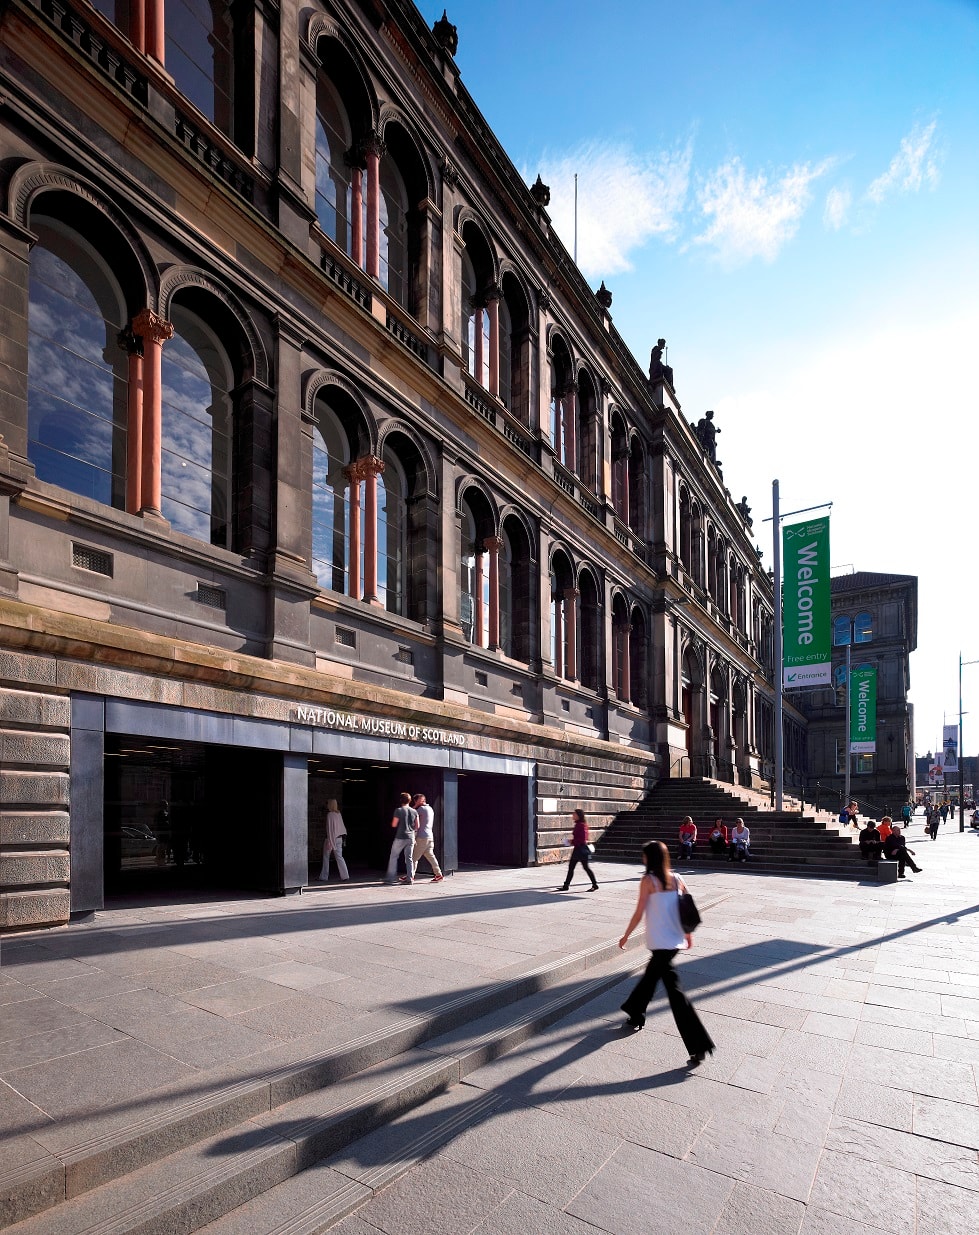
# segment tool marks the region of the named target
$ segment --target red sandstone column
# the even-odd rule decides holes
[[[139,313],[132,323],[133,332],[143,340],[142,436],[140,498],[140,513],[150,514],[162,518],[161,496],[162,422],[162,344],[174,336],[174,326],[147,308]]]
[[[565,610],[565,678],[570,681],[575,681],[577,677],[577,643],[576,620],[576,602],[580,592],[574,588],[569,588],[564,592]]]
[[[128,356],[127,462],[126,469],[126,509],[128,513],[138,513],[141,505],[140,496],[141,488],[143,392],[143,349],[142,340],[134,334],[130,327],[120,334],[119,342],[126,349]]]
[[[491,650],[498,650],[500,645],[499,639],[500,621],[499,598],[499,553],[502,546],[502,538],[490,537],[483,541],[489,556],[489,636],[488,645]]]
[[[576,401],[577,385],[572,383],[568,388],[564,402],[566,422],[566,467],[577,475],[577,436],[576,413]]]
[[[489,392],[493,396],[499,398],[499,307],[500,293],[499,289],[493,289],[489,294],[487,302],[487,310],[489,317]]]
[[[145,29],[144,33],[145,53],[158,61],[162,66],[165,62],[165,0],[142,0],[145,5]],[[137,8],[141,0],[137,0]]]
[[[378,588],[378,541],[377,478],[384,470],[385,464],[376,456],[369,456],[359,462],[365,482],[364,543],[364,600],[370,604],[379,605]]]
[[[474,646],[484,647],[483,634],[485,617],[483,549],[479,548],[475,550],[474,569],[474,617],[473,640]]]
[[[363,169],[358,166],[351,166],[351,254],[353,260],[361,269],[364,265],[363,224]]]
[[[360,599],[361,500],[360,493],[361,468],[356,461],[343,470],[350,486],[350,562],[347,595],[354,599]]]
[[[133,0],[130,9],[130,40],[134,48],[139,52],[145,54],[146,48],[145,23],[145,6],[146,0]]]
[[[367,201],[366,274],[375,279],[379,278],[380,193],[379,176],[380,160],[385,148],[383,141],[375,134],[370,137],[365,144],[365,152],[367,164]]]
[[[475,338],[474,361],[474,375],[477,382],[482,386],[485,359],[484,352],[483,327],[483,316],[485,311],[483,307],[476,307],[474,315],[474,332]]]

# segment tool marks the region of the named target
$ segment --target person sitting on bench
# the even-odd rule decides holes
[[[729,861],[747,861],[750,856],[750,831],[744,824],[743,819],[738,818],[730,834]]]
[[[697,840],[697,828],[690,816],[684,818],[679,829],[679,860],[691,860],[693,853],[693,849]]]
[[[708,842],[713,855],[720,856],[727,852],[728,844],[728,829],[721,818],[717,818],[708,838]]]
[[[868,820],[866,827],[860,833],[858,839],[861,855],[864,860],[871,862],[879,860],[883,851],[883,843],[880,833],[872,820]]]

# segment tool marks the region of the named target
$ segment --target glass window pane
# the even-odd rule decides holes
[[[349,461],[349,451],[345,435],[336,417],[324,404],[318,408],[317,421],[313,434],[313,472],[312,501],[313,533],[312,568],[322,588],[345,594],[347,590],[347,574],[349,565],[347,480],[343,473]]]
[[[833,623],[834,641],[834,646],[847,646],[850,642],[850,636],[851,626],[849,617],[842,616],[836,618]]]
[[[854,620],[854,632],[853,637],[855,643],[864,643],[872,641],[873,635],[873,627],[871,614],[867,612],[860,612]]]

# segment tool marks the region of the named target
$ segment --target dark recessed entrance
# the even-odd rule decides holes
[[[458,773],[458,850],[460,863],[506,866],[522,866],[527,864],[527,782],[520,777],[475,773]]]
[[[106,893],[157,890],[163,893],[204,886],[248,890],[278,890],[281,840],[280,812],[282,757],[274,752],[106,734],[105,743],[104,876]]]

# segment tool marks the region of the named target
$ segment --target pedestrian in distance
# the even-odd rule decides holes
[[[942,824],[946,823],[947,819],[949,806],[947,801],[943,801],[939,809],[940,819]]]
[[[433,872],[433,882],[441,882],[444,877],[434,851],[434,809],[428,804],[424,793],[415,793],[411,806],[416,810],[419,822],[414,843],[412,859],[417,874],[419,861],[423,856]]]
[[[590,865],[590,859],[594,853],[589,840],[590,835],[585,813],[582,809],[578,808],[571,813],[573,826],[570,841],[573,846],[566,878],[560,890],[565,891],[569,890],[572,878],[579,862],[591,881],[591,890],[597,890],[599,886]]]
[[[343,843],[347,833],[336,799],[332,798],[327,802],[326,833],[323,846],[323,857],[320,880],[324,882],[328,882],[331,855],[335,860],[341,881],[349,881],[349,872],[343,856]]]
[[[395,837],[392,843],[385,880],[387,884],[392,885],[399,882],[397,870],[399,856],[403,853],[406,867],[406,875],[400,878],[400,882],[412,885],[414,878],[413,850],[418,823],[418,814],[410,804],[411,795],[403,792],[400,796],[400,805],[396,808],[390,826],[395,829]]]
[[[902,820],[905,827],[909,826],[914,814],[914,806],[909,802],[904,805],[902,809]]]
[[[645,871],[641,880],[636,908],[618,945],[623,949],[632,933],[644,919],[646,943],[651,953],[645,972],[622,1006],[629,1030],[638,1031],[644,1027],[647,1009],[659,982],[663,982],[676,1025],[689,1056],[688,1067],[697,1067],[714,1049],[714,1044],[682,988],[679,975],[672,964],[679,949],[692,947],[692,935],[684,932],[680,921],[679,895],[687,890],[682,880],[671,871],[668,849],[662,842],[654,841],[642,847]]]
[[[940,819],[939,813],[937,809],[933,809],[926,820],[926,830],[932,841],[937,840],[938,831]]]

